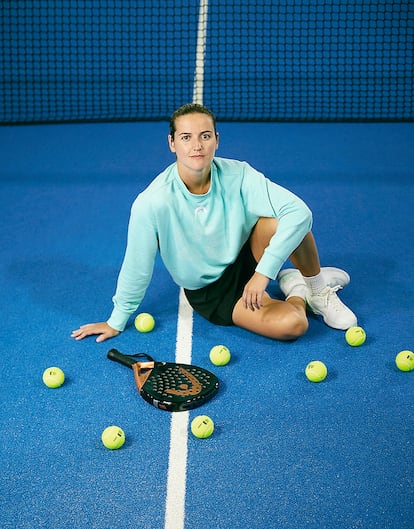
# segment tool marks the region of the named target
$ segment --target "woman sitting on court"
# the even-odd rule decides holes
[[[83,325],[71,334],[78,340],[90,335],[98,335],[96,341],[101,342],[120,333],[142,301],[152,276],[157,251],[174,281],[183,288],[188,301],[197,313],[217,325],[235,325],[267,337],[282,340],[295,339],[305,333],[308,327],[306,308],[321,316],[328,326],[344,330],[357,324],[356,315],[338,299],[337,291],[349,282],[349,274],[337,268],[321,268],[317,248],[311,231],[312,214],[303,201],[286,189],[272,182],[245,162],[215,157],[219,142],[213,112],[201,105],[188,103],[172,114],[168,139],[170,149],[176,156],[176,161],[155,178],[149,186],[136,198],[131,210],[126,251],[119,275],[112,314],[106,322]],[[272,299],[266,291],[269,282],[276,277],[286,300]],[[295,268],[279,271],[289,258]]]

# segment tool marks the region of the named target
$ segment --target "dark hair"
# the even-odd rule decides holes
[[[211,117],[213,122],[214,130],[215,135],[216,133],[216,120],[215,116],[212,111],[203,105],[199,104],[192,103],[190,104],[186,104],[178,108],[172,115],[170,119],[170,134],[173,140],[176,129],[175,123],[177,118],[188,114],[197,113],[205,114]]]

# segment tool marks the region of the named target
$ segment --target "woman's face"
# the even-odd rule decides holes
[[[188,174],[190,172],[194,174],[205,174],[210,170],[210,166],[218,146],[218,135],[215,133],[213,121],[207,114],[199,113],[190,113],[177,118],[175,122],[176,131],[173,139],[170,134],[168,137],[170,149],[176,156],[179,170],[184,171]]]

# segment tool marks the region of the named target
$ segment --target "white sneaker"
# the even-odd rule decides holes
[[[339,268],[333,267],[321,267],[321,273],[325,280],[327,286],[332,287],[340,286],[342,288],[349,284],[350,280],[349,274],[345,271]],[[283,269],[278,275],[277,280],[283,283],[283,288],[280,284],[281,291],[286,295],[284,288],[290,291],[293,287],[299,284],[305,284],[303,277],[298,269]],[[285,276],[289,275],[289,279]]]
[[[297,269],[284,269],[278,275],[279,286],[286,298],[290,296],[293,290],[296,289],[294,295],[303,288],[308,307],[314,314],[321,315],[325,323],[330,327],[341,330],[345,330],[357,324],[357,319],[355,315],[339,298],[336,293],[350,282],[350,278],[346,271],[333,267],[322,267],[321,271],[327,282],[327,286],[317,295],[311,295],[301,274]]]
[[[306,301],[310,309],[314,314],[321,315],[325,323],[330,327],[341,330],[346,330],[351,327],[357,325],[357,318],[353,312],[340,300],[336,293],[342,287],[338,285],[334,287],[328,286],[319,293],[320,294],[312,295],[308,290],[306,297]]]
[[[350,276],[346,271],[339,268],[333,267],[321,267],[321,271],[322,275],[325,279],[327,286],[334,287],[338,286],[343,287],[349,284],[350,280]]]
[[[279,284],[280,289],[287,299],[290,296],[294,288],[300,287],[300,291],[303,291],[303,299],[305,299],[307,287],[302,275],[297,269],[285,269],[280,271],[277,277]]]

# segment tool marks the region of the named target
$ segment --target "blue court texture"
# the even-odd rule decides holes
[[[311,314],[308,334],[293,343],[276,342],[233,327],[216,327],[194,315],[191,362],[216,371],[222,384],[216,398],[189,415],[209,414],[217,424],[213,437],[200,441],[188,433],[185,529],[412,529],[414,525],[413,491],[414,373],[399,372],[393,358],[401,350],[414,348],[413,323],[414,235],[412,218],[414,207],[414,127],[409,123],[367,124],[221,123],[219,156],[245,159],[272,179],[302,196],[314,212],[314,227],[323,265],[341,266],[351,274],[351,282],[340,295],[356,313],[369,338],[361,348],[346,345],[343,332],[332,330]],[[164,529],[171,415],[150,406],[136,392],[131,371],[106,359],[108,348],[115,347],[127,354],[143,351],[160,360],[175,360],[179,290],[159,261],[140,311],[152,312],[157,323],[153,333],[139,334],[131,324],[119,337],[99,345],[91,338],[77,343],[68,336],[79,324],[106,319],[111,310],[111,298],[125,245],[129,209],[134,198],[172,159],[166,143],[167,123],[135,123],[5,126],[0,129],[1,274],[0,279],[2,325],[1,398],[1,467],[0,528]],[[105,450],[99,438],[103,429],[113,423],[124,428],[127,443],[118,451]],[[303,373],[307,362],[318,358],[326,363],[330,374],[320,385],[309,382]],[[54,364],[66,373],[66,384],[54,391],[42,384],[42,370]],[[217,369],[209,363],[208,351],[215,344],[227,344],[233,355],[229,365]],[[277,283],[271,283],[273,295],[280,296]]]
[[[311,0],[129,1],[12,0],[0,3],[0,178],[1,436],[0,529],[414,529],[414,374],[397,370],[393,359],[400,350],[414,349],[414,227],[414,140],[413,109],[414,3],[410,0]],[[311,314],[308,334],[293,343],[276,342],[233,327],[217,327],[193,315],[191,362],[214,371],[222,382],[217,396],[203,407],[190,412],[190,420],[199,413],[210,415],[217,426],[212,437],[201,441],[185,430],[180,432],[186,457],[185,510],[167,500],[172,415],[149,406],[137,394],[131,371],[105,358],[111,346],[127,354],[145,352],[159,360],[172,361],[176,358],[179,291],[160,261],[140,310],[154,314],[156,326],[152,333],[139,334],[131,323],[119,337],[99,345],[91,338],[76,343],[69,334],[81,324],[107,319],[125,247],[130,206],[136,195],[173,159],[167,145],[168,117],[178,106],[193,100],[200,6],[208,4],[202,101],[219,116],[220,156],[244,160],[303,198],[314,212],[314,229],[323,265],[344,267],[351,275],[351,283],[339,294],[357,315],[368,336],[364,346],[353,348],[346,344],[343,331],[332,330]],[[127,440],[121,450],[109,451],[101,444],[101,431],[112,423],[124,428]],[[207,358],[211,346],[225,343],[233,353],[230,364],[215,369]],[[303,372],[308,361],[323,360],[330,371],[325,382],[310,383]],[[57,364],[67,377],[63,387],[49,390],[41,381],[44,369]],[[273,296],[282,296],[275,281],[270,286]],[[178,514],[167,527],[166,511]],[[184,484],[173,480],[173,491]]]

